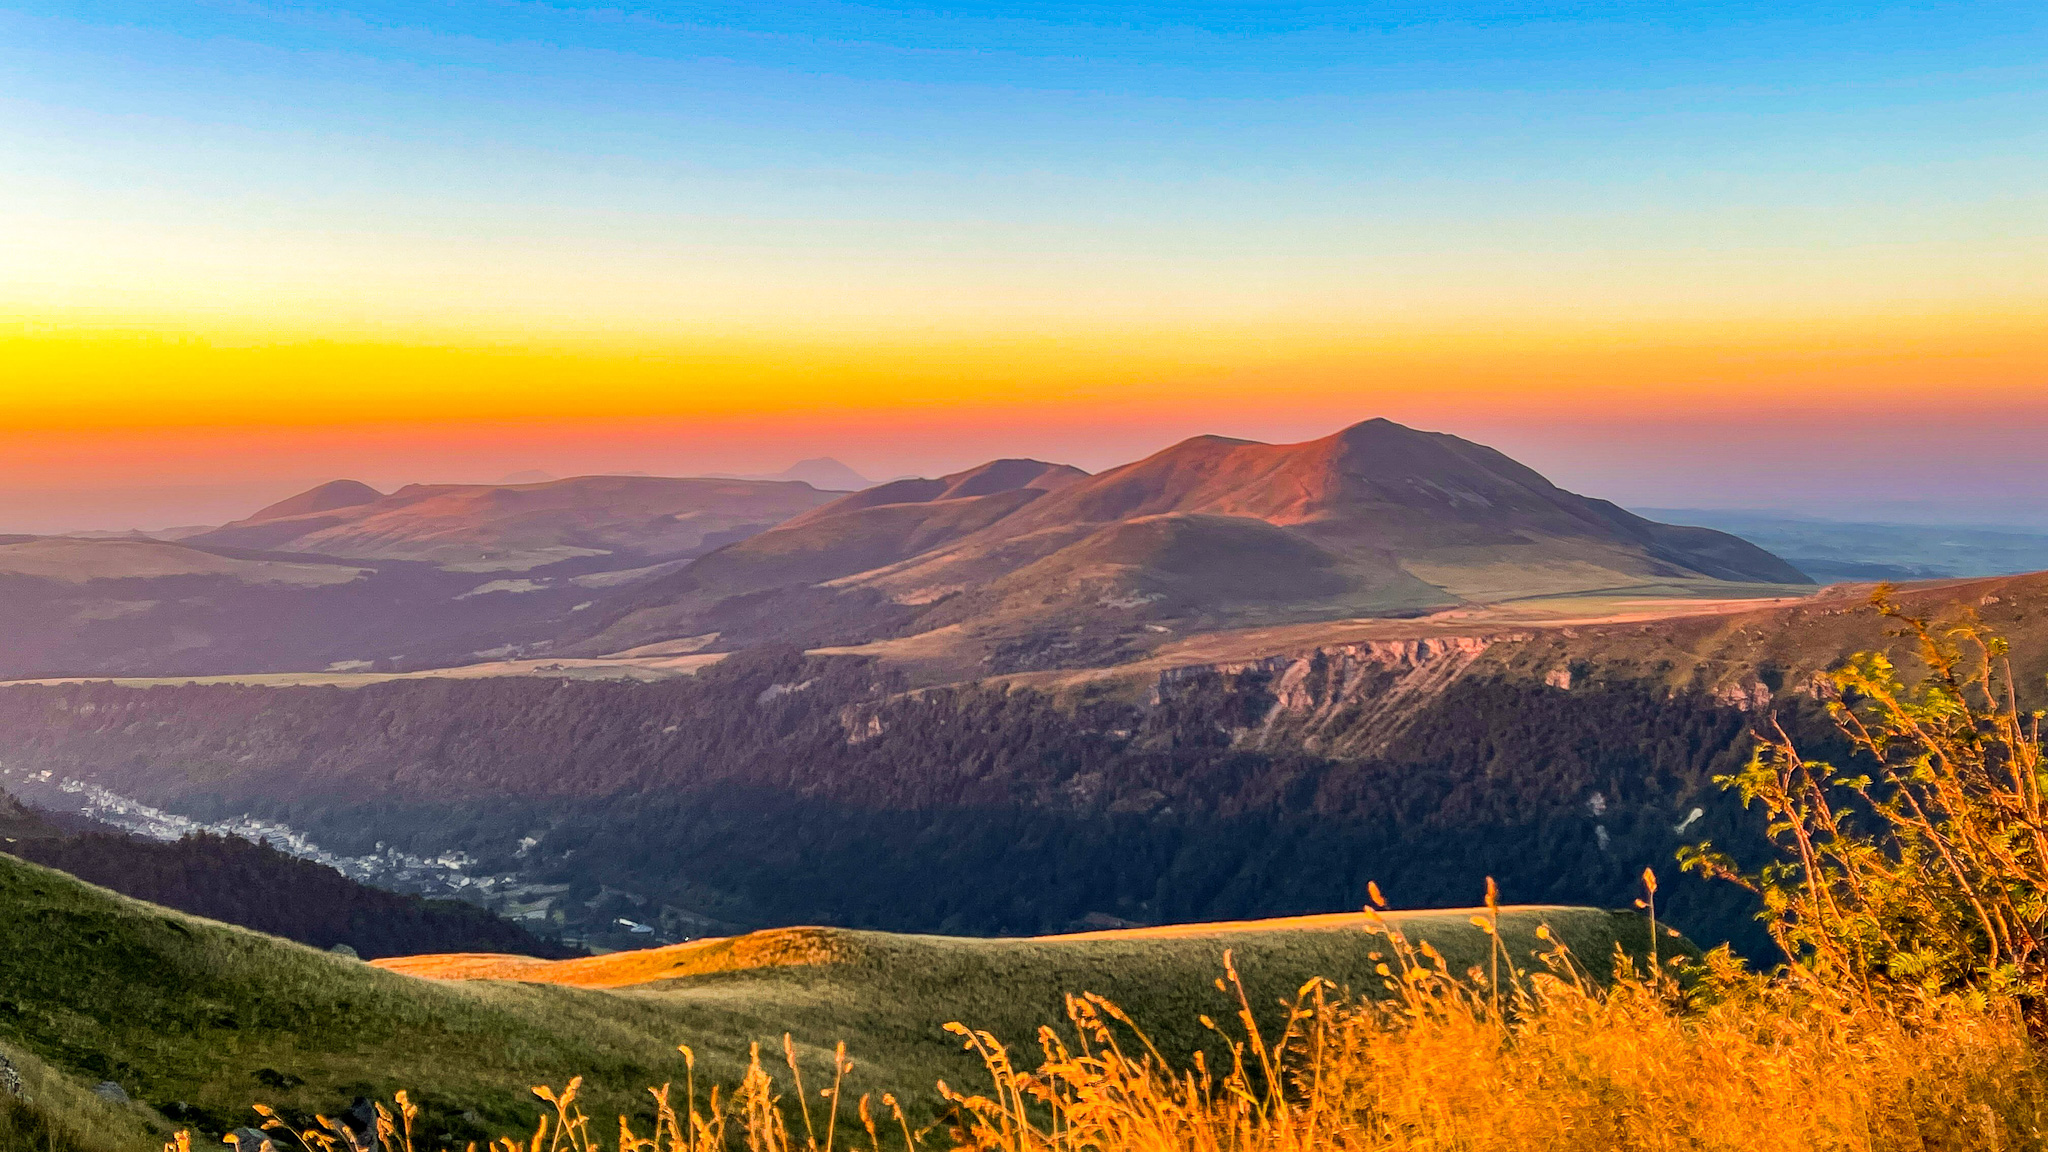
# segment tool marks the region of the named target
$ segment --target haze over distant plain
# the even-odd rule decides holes
[[[766,472],[828,454],[871,476],[945,473],[995,456],[1030,455],[1100,469],[1201,431],[1287,442],[1377,414],[1486,441],[1576,489],[1633,504],[1767,508],[1866,518],[2037,522],[2048,497],[2048,192],[2048,27],[2037,5],[1399,4],[1342,24],[1327,6],[682,5],[146,4],[92,0],[0,12],[1,119],[14,160],[0,200],[0,532],[215,522],[336,475],[380,486],[507,474]]]

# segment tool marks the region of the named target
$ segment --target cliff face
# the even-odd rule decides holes
[[[1368,641],[1320,647],[1303,654],[1273,656],[1258,660],[1175,669],[1162,673],[1153,692],[1153,702],[1163,701],[1198,679],[1218,675],[1238,691],[1263,689],[1272,701],[1260,723],[1236,732],[1238,742],[1260,748],[1290,744],[1324,755],[1362,756],[1380,753],[1422,707],[1436,698],[1495,645],[1529,640],[1529,632]]]
[[[1288,747],[1343,759],[1385,755],[1412,721],[1462,678],[1475,675],[1538,683],[1564,693],[1594,685],[1637,684],[1665,697],[1694,690],[1722,705],[1750,713],[1764,713],[1789,696],[1830,699],[1835,689],[1826,672],[1859,646],[1849,642],[1808,655],[1802,666],[1789,670],[1771,659],[1720,654],[1683,667],[1670,660],[1644,660],[1605,631],[1568,628],[1494,632],[1323,645],[1301,653],[1170,669],[1160,674],[1150,693],[1151,704],[1165,703],[1211,677],[1220,678],[1230,692],[1259,694],[1271,702],[1258,722],[1232,731],[1233,739],[1243,747],[1266,750]]]
[[[1830,673],[1857,651],[1886,651],[1910,681],[1921,667],[1915,643],[1869,605],[1870,587],[1840,586],[1804,600],[1739,611],[1710,611],[1653,620],[1631,619],[1324,645],[1268,657],[1168,669],[1150,687],[1153,704],[1167,702],[1216,677],[1234,693],[1258,694],[1268,702],[1261,719],[1231,733],[1245,747],[1273,749],[1289,746],[1332,757],[1369,757],[1387,752],[1415,717],[1459,680],[1476,675],[1572,693],[1609,685],[1639,688],[1667,700],[1690,692],[1741,712],[1762,715],[1794,700],[1817,701],[1835,697]],[[2048,572],[2020,576],[1929,583],[1898,589],[1891,595],[1908,613],[1942,624],[1974,621],[2011,641],[2014,681],[2023,706],[2048,705]]]

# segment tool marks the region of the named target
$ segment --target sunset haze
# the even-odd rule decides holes
[[[1837,510],[1882,502],[1917,517],[2023,521],[2042,496],[2040,433],[2048,430],[2047,28],[2036,5],[1611,5],[1163,6],[619,6],[28,3],[0,11],[0,125],[13,158],[0,200],[0,530],[39,531],[220,522],[319,481],[489,481],[506,474],[771,472],[802,456],[833,455],[870,476],[943,473],[1009,454],[1103,468],[1197,432],[1293,441],[1373,415],[1484,438],[1567,485],[1625,502]]]

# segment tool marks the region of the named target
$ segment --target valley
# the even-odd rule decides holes
[[[581,594],[571,632],[508,647],[546,650],[437,665],[26,678],[0,686],[0,782],[49,807],[89,814],[98,795],[178,827],[280,832],[279,844],[388,887],[462,896],[578,948],[631,948],[801,923],[896,931],[1015,935],[1355,909],[1369,879],[1418,904],[1455,901],[1493,875],[1521,902],[1621,905],[1639,873],[1698,837],[1757,847],[1741,808],[1712,782],[1747,757],[1753,719],[1770,710],[1826,745],[1814,678],[1854,651],[1886,645],[1862,587],[1817,588],[1766,552],[1706,529],[1668,529],[1558,488],[1501,455],[1459,439],[1370,420],[1318,441],[1280,446],[1202,437],[1104,474],[1020,458],[831,497],[790,481],[551,481],[500,488],[423,486],[386,497],[362,485],[327,485],[187,543],[348,546],[363,564],[427,564],[443,578],[519,580],[541,587],[455,599],[442,609]],[[778,499],[808,506],[713,551],[588,579],[553,575],[587,559],[483,573],[436,541],[504,539],[541,551],[573,538],[640,562],[702,545],[706,536],[634,542],[629,527],[652,499],[706,501],[729,521]],[[2025,638],[2044,590],[2031,577],[1910,589],[1937,616],[1968,608]],[[1670,906],[1702,938],[1765,949],[1741,892],[1678,879]]]
[[[449,1138],[476,1138],[525,1114],[519,1086],[589,1073],[599,1108],[634,1109],[629,1087],[670,1077],[679,1041],[729,1079],[747,1045],[789,1032],[813,1062],[840,1039],[866,1055],[861,1088],[890,1086],[933,1119],[932,1082],[978,1075],[940,1028],[960,1018],[1025,1039],[1082,988],[1143,1008],[1162,1041],[1190,1051],[1225,947],[1266,1002],[1312,975],[1375,987],[1359,910],[1375,883],[1402,907],[1456,909],[1497,881],[1521,956],[1541,921],[1601,957],[1644,925],[1628,908],[1655,871],[1659,918],[1763,965],[1780,960],[1752,891],[1675,870],[1676,853],[1703,840],[1751,865],[1773,853],[1758,816],[1718,782],[1746,765],[1769,718],[1816,755],[1852,762],[1828,714],[1829,671],[1860,650],[1914,659],[1869,606],[1873,584],[1826,585],[1735,535],[1656,523],[1561,489],[1498,453],[1464,440],[1371,420],[1318,440],[1277,446],[1203,436],[1102,474],[1024,458],[834,494],[792,481],[596,478],[491,486],[323,486],[231,524],[166,540],[34,538],[0,546],[6,682],[0,682],[0,786],[47,813],[141,836],[111,856],[340,887],[331,902],[449,896],[464,904],[402,940],[526,941],[516,946],[373,948],[374,967],[150,909],[0,857],[11,899],[62,925],[32,964],[173,966],[205,991],[175,1003],[107,976],[106,1004],[24,962],[30,997],[0,1002],[0,1041],[59,1095],[100,1076],[142,1093],[120,1124],[220,1126],[261,1087],[298,1108],[422,1085]],[[1983,622],[2013,639],[2027,702],[2048,671],[2048,574],[1914,582],[1893,594],[1910,612]],[[1467,910],[1400,914],[1454,957],[1480,940]],[[167,1046],[120,1026],[62,1032],[62,998],[178,1038]],[[322,941],[337,932],[227,899],[218,915]],[[94,877],[90,847],[21,851]],[[364,1038],[368,1027],[424,1039],[402,1060]],[[445,1062],[488,1035],[494,1052],[455,1076]],[[160,888],[200,907],[204,877]]]
[[[2048,1152],[2048,192],[2048,10],[2039,4],[733,4],[498,0],[0,4],[0,810],[0,1152]]]
[[[221,831],[174,818],[160,819],[144,833],[59,810],[27,808],[8,792],[0,791],[0,851],[142,900],[362,957],[375,958],[448,948],[501,948],[559,957],[570,953],[467,901],[422,898],[414,893],[434,887],[415,880],[435,867],[459,872],[460,861],[425,862],[396,860],[335,861],[286,829],[231,824]]]

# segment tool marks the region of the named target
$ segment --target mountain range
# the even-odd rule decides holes
[[[832,460],[806,461],[791,472],[860,490],[836,492],[800,480],[597,476],[514,484],[416,484],[386,494],[358,481],[335,480],[180,540],[8,536],[0,545],[0,676],[158,675],[427,668],[519,656],[590,658],[678,643],[716,653],[766,643],[916,653],[941,676],[1117,663],[1214,630],[1427,614],[1547,596],[1752,596],[1811,582],[1796,568],[1740,538],[1710,529],[1662,524],[1560,488],[1501,453],[1456,437],[1372,419],[1315,441],[1280,445],[1202,435],[1099,475],[1044,460],[1002,459],[946,476],[873,485]]]
[[[333,481],[273,504],[231,524],[181,533],[177,541],[138,537],[0,537],[0,677],[83,675],[188,675],[464,664],[532,647],[543,651],[578,611],[605,595],[833,499],[802,482],[600,476],[511,485],[412,485],[387,495],[357,481]]]
[[[719,473],[711,474],[716,478],[770,481],[801,482],[824,491],[857,491],[873,487],[877,482],[867,478],[849,466],[832,457],[818,457],[802,460],[777,473],[739,475]]]
[[[1802,572],[1734,535],[1649,521],[1603,501],[1571,494],[1498,452],[1458,438],[1374,419],[1306,444],[1276,445],[1204,435],[1098,475],[1035,460],[1004,460],[935,480],[901,481],[847,496],[600,603],[571,651],[617,650],[672,637],[716,633],[728,647],[767,641],[838,645],[923,634],[943,645],[968,648],[1007,664],[1142,650],[1163,636],[1261,623],[1421,614],[1468,604],[1573,593],[1811,584]]]
[[[1026,458],[837,493],[794,481],[596,477],[501,485],[321,486],[184,540],[0,538],[0,669],[138,681],[0,685],[0,781],[44,809],[178,827],[272,832],[345,874],[212,834],[173,844],[44,833],[3,804],[0,1036],[37,1091],[125,1083],[136,1125],[172,1118],[219,1127],[253,1080],[311,1108],[363,1090],[364,1020],[413,1020],[445,1096],[478,1111],[446,1135],[478,1139],[518,1094],[449,1074],[460,1051],[520,1052],[521,1074],[653,1067],[679,1023],[735,1038],[851,1023],[900,1038],[910,985],[1004,1006],[1101,976],[1171,997],[1204,987],[1224,939],[1187,944],[1203,978],[1161,968],[1148,927],[1355,911],[1375,882],[1404,903],[1449,906],[1496,882],[1505,901],[1623,907],[1655,869],[1659,920],[1768,964],[1776,958],[1751,891],[1672,870],[1674,852],[1706,839],[1750,867],[1772,851],[1760,817],[1720,783],[1748,762],[1765,715],[1813,757],[1856,768],[1828,715],[1834,669],[1852,652],[1886,648],[1910,677],[1915,657],[1855,586],[1815,589],[1800,569],[1737,535],[1658,522],[1573,493],[1485,446],[1376,419],[1297,445],[1200,436],[1102,473]],[[1922,583],[1897,593],[1909,611],[1938,620],[1971,615],[2012,640],[2019,704],[2036,707],[2048,668],[2048,574]],[[533,951],[507,920],[595,949],[665,947],[620,959],[418,958],[375,969],[115,897],[12,857],[32,858],[117,889],[322,944]],[[568,665],[683,660],[655,683],[573,682]],[[1293,928],[1258,962],[1261,1005],[1298,983]],[[186,676],[326,667],[347,690],[280,677],[185,685]],[[487,907],[452,909],[366,889],[349,878],[458,893]],[[278,1023],[282,987],[319,998],[319,1012]],[[1314,956],[1367,963],[1348,931]],[[398,974],[534,981],[469,989]],[[606,993],[623,970],[664,984]],[[726,963],[738,954],[776,958],[771,972]],[[1029,936],[1082,931],[1055,949]]]
[[[650,562],[693,556],[778,524],[829,499],[804,482],[595,476],[528,484],[500,485],[409,485],[387,496],[357,481],[334,481],[265,508],[248,517],[183,540],[189,546],[300,553],[348,559],[420,561],[458,572],[524,571],[578,559],[624,555]]]

